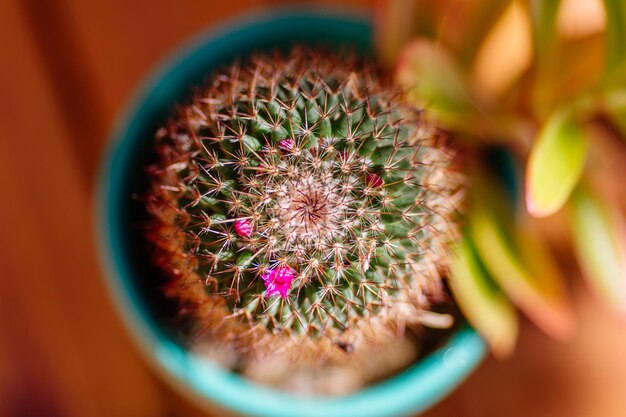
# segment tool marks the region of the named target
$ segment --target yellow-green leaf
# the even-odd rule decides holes
[[[452,261],[450,282],[452,291],[459,307],[469,322],[488,342],[494,354],[499,357],[505,357],[513,351],[517,337],[519,324],[515,310],[501,291],[492,282],[477,257],[469,239],[466,237],[457,244]]]
[[[567,300],[561,275],[550,258],[546,248],[541,247],[540,241],[528,234],[523,235],[517,230],[510,234],[498,220],[498,214],[484,205],[473,208],[470,214],[470,235],[476,246],[477,253],[488,272],[513,302],[540,328],[547,334],[558,339],[564,339],[572,334],[574,326],[573,316]]]
[[[623,217],[607,204],[601,201],[583,186],[580,186],[573,195],[571,206],[571,226],[575,249],[580,264],[588,284],[604,303],[622,314],[626,314],[626,228]]]
[[[561,110],[553,114],[539,133],[534,144],[529,157],[526,173],[526,203],[529,213],[536,217],[544,217],[553,214],[563,206],[579,180],[583,170],[587,143],[586,137],[582,127],[570,120],[567,113]]]
[[[397,62],[396,71],[396,78],[399,84],[408,90],[410,100],[429,109],[442,122],[450,126],[456,125],[469,112],[473,110],[466,78],[457,63],[447,50],[431,41],[423,38],[411,41],[403,50]]]

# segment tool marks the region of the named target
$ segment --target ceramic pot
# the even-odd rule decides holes
[[[184,349],[166,322],[173,307],[164,300],[155,281],[159,273],[150,264],[141,229],[142,206],[132,195],[145,186],[145,165],[152,153],[150,146],[157,128],[166,118],[173,105],[188,96],[190,86],[200,84],[208,73],[254,51],[289,47],[293,42],[335,48],[346,46],[364,55],[372,54],[372,16],[291,10],[267,13],[233,21],[198,37],[177,51],[147,80],[123,115],[123,119],[111,138],[111,147],[101,169],[98,200],[98,232],[102,263],[111,295],[129,331],[147,359],[163,377],[183,393],[205,407],[235,414],[265,417],[338,417],[343,416],[378,417],[415,415],[437,402],[459,385],[484,357],[486,348],[482,339],[468,327],[463,327],[452,335],[443,346],[398,375],[349,395],[338,397],[304,397],[261,386]]]

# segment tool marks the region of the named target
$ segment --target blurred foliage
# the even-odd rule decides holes
[[[623,204],[607,184],[615,182],[611,175],[625,178],[624,171],[610,172],[600,179],[595,168],[617,148],[600,146],[599,130],[620,138],[617,151],[626,154],[626,55],[626,3],[620,0],[394,0],[379,2],[376,43],[382,60],[393,67],[397,82],[406,89],[410,100],[427,109],[465,153],[470,186],[465,234],[455,251],[450,282],[453,293],[466,318],[489,342],[495,355],[505,356],[512,351],[518,332],[518,321],[513,304],[548,335],[561,340],[571,335],[575,326],[562,271],[553,247],[537,224],[539,218],[558,227],[566,225],[560,236],[566,254],[574,253],[590,288],[603,304],[626,315],[626,233]],[[510,166],[526,166],[511,175],[494,168],[498,163],[489,150],[495,145],[516,159]],[[524,183],[524,203],[508,197],[515,184]],[[560,221],[564,212],[569,221]]]
[[[574,122],[565,111],[560,110],[548,118],[537,135],[528,159],[527,172],[526,200],[528,211],[536,217],[544,217],[553,214],[563,206],[582,175],[586,151],[587,139],[580,125]]]

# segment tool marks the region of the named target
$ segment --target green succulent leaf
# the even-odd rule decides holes
[[[620,131],[622,139],[626,140],[626,90],[616,90],[607,94],[604,101],[605,110],[609,118]]]
[[[422,106],[427,106],[439,120],[451,127],[460,124],[464,117],[473,110],[470,94],[465,76],[455,60],[443,47],[429,40],[421,38],[413,41],[406,46],[398,60],[396,68],[396,80],[409,91],[409,99]]]
[[[534,87],[531,91],[531,96],[532,108],[536,114],[543,114],[550,109],[550,103],[553,103],[557,95],[554,90],[558,84],[554,82],[554,71],[557,66],[556,64],[560,58],[556,49],[558,36],[556,36],[557,28],[557,17],[561,0],[530,0],[529,7],[532,25],[532,30],[534,61]]]
[[[601,299],[605,303],[618,312],[626,315],[626,228],[624,224],[624,219],[607,204],[596,197],[585,186],[580,186],[573,195],[570,216],[574,247],[580,264],[588,284]]]
[[[504,358],[512,352],[517,338],[519,325],[515,310],[501,290],[492,281],[477,257],[470,239],[466,237],[457,244],[452,261],[450,282],[452,291],[461,311],[473,327],[486,339],[495,355]]]
[[[535,50],[535,54],[539,62],[543,61],[554,45],[557,14],[561,0],[530,0],[530,8],[533,26],[533,39]]]
[[[567,112],[563,110],[559,110],[550,117],[543,129],[539,132],[530,154],[526,172],[526,203],[529,213],[536,217],[546,217],[558,211],[566,202],[569,196],[579,180],[583,170],[585,160],[587,141],[585,134],[581,126],[571,120]]]
[[[605,13],[607,21],[606,24],[606,47],[605,78],[605,82],[614,82],[617,75],[619,80],[623,80],[626,67],[626,3],[622,0],[604,0]]]
[[[470,213],[470,236],[475,244],[477,253],[489,274],[515,304],[540,328],[547,334],[557,339],[563,339],[571,336],[574,326],[573,317],[565,293],[561,275],[546,251],[537,239],[527,235],[522,238],[521,230],[509,231],[499,220],[498,213],[483,204],[474,208]]]

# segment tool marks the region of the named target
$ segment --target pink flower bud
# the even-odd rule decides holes
[[[369,173],[368,175],[367,173],[367,185],[373,188],[377,188],[383,185],[383,181],[378,175],[373,173]]]
[[[261,276],[266,286],[266,297],[270,297],[278,295],[285,299],[288,295],[290,290],[291,284],[295,277],[295,272],[290,266],[280,266],[274,269],[270,269]]]
[[[240,219],[235,221],[234,225],[237,235],[247,238],[251,236],[253,229],[252,221],[249,219]]]
[[[283,139],[279,141],[279,146],[282,150],[286,151],[290,151],[294,148],[295,144],[295,142],[293,139],[287,138],[288,139]]]

